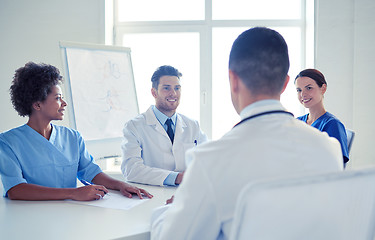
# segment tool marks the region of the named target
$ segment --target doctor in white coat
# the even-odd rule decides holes
[[[289,64],[288,51],[286,43],[282,36],[277,32],[267,28],[253,28],[241,34],[234,43],[230,54],[229,67],[229,78],[232,102],[236,110],[241,116],[241,122],[219,140],[210,142],[188,151],[186,157],[189,164],[182,183],[176,191],[173,203],[159,208],[153,213],[151,227],[151,240],[161,240],[230,239],[235,206],[239,195],[243,187],[252,182],[271,178],[309,174],[317,172],[328,172],[341,171],[343,167],[341,148],[338,141],[294,118],[280,103],[280,95],[286,87],[289,79],[288,74]]]
[[[151,93],[155,99],[155,105],[150,107],[146,112],[139,115],[126,123],[123,130],[124,138],[122,145],[123,156],[123,160],[121,168],[126,181],[155,185],[168,185],[175,186],[181,183],[186,168],[185,161],[185,152],[199,144],[207,141],[207,137],[200,129],[198,122],[176,112],[178,106],[180,101],[181,91],[180,78],[182,75],[177,69],[171,66],[160,66],[154,73],[151,79],[152,83]]]

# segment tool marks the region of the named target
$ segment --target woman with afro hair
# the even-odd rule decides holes
[[[0,134],[0,172],[4,190],[4,196],[11,199],[24,200],[58,200],[69,199],[81,201],[100,199],[107,193],[108,189],[119,190],[125,197],[132,197],[132,194],[137,194],[141,199],[143,196],[152,197],[147,191],[114,179],[105,174],[95,162],[93,158],[86,150],[84,140],[78,131],[51,123],[54,120],[62,120],[67,104],[63,98],[61,89],[62,77],[56,67],[46,64],[38,64],[31,62],[16,70],[10,90],[12,104],[20,116],[28,117],[28,123]],[[76,188],[77,178],[88,185]]]

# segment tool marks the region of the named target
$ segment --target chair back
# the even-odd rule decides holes
[[[346,130],[347,139],[348,147],[348,151],[350,154],[350,150],[354,139],[355,133],[353,130],[347,129]]]
[[[249,184],[241,191],[236,206],[230,239],[235,240],[260,239],[264,240],[279,239],[298,240],[302,239],[321,240],[350,240],[354,239],[363,240],[373,240],[375,225],[375,168],[360,170],[349,170],[340,172],[310,176],[286,178]]]

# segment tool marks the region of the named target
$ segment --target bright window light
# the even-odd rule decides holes
[[[289,48],[290,66],[289,74],[290,80],[285,92],[281,96],[281,103],[297,117],[304,114],[305,110],[298,101],[294,84],[294,78],[303,69],[307,67],[313,67],[314,60],[313,47],[314,43],[313,26],[314,7],[310,0],[231,0],[197,0],[185,1],[175,0],[145,1],[114,0],[114,44],[132,48],[132,59],[140,112],[144,112],[155,101],[150,93],[151,85],[150,78],[155,69],[161,65],[171,65],[179,69],[182,73],[182,92],[181,101],[178,112],[200,121],[200,125],[210,138],[214,140],[219,138],[227,132],[239,121],[239,117],[232,105],[230,94],[228,74],[228,67],[229,53],[233,42],[239,34],[250,27],[263,26],[274,29],[284,36]]]
[[[237,36],[248,28],[213,28],[213,42],[212,40],[213,52],[213,71],[212,90],[213,98],[212,111],[213,124],[212,122],[213,134],[213,139],[219,138],[231,129],[240,119],[236,113],[231,101],[230,91],[229,87],[228,68],[229,53],[233,43]],[[289,51],[289,55],[291,66],[289,71],[290,81],[286,90],[282,95],[281,100],[282,104],[290,111],[297,115],[301,115],[301,104],[298,102],[295,88],[293,82],[294,78],[301,68],[301,54],[300,37],[301,35],[299,27],[269,27],[279,32],[285,39],[288,45]]]
[[[189,20],[204,20],[204,8],[205,4],[204,0],[191,0],[187,1],[177,0],[142,0],[138,1],[130,0],[118,0],[118,21],[122,22],[131,21],[166,21]]]
[[[146,111],[149,106],[155,103],[153,96],[151,94],[151,76],[158,67],[162,65],[170,65],[176,68],[182,73],[181,84],[181,100],[178,112],[182,113],[194,119],[199,120],[200,116],[199,111],[199,87],[199,33],[144,33],[142,34],[125,34],[123,37],[123,46],[130,47],[132,56],[133,68],[139,107],[141,112]]]
[[[243,19],[241,20],[252,19],[301,19],[301,0],[258,0],[230,0],[232,1],[224,0],[212,0],[212,4],[213,20],[235,20]]]

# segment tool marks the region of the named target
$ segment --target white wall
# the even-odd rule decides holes
[[[375,153],[372,148],[374,145],[375,124],[371,123],[375,116],[375,101],[372,93],[375,88],[375,83],[371,70],[375,65],[375,1],[371,0],[316,0],[316,50],[315,59],[316,67],[322,71],[326,77],[328,85],[328,90],[325,97],[325,101],[326,109],[334,114],[342,120],[346,127],[353,129],[356,133],[351,153],[351,167],[361,167],[375,164]]]
[[[29,61],[49,63],[59,68],[63,75],[62,62],[59,47],[59,41],[71,41],[95,43],[104,43],[104,0],[0,0],[0,117],[0,132],[10,129],[22,124],[27,120],[18,116],[16,112],[12,107],[8,90],[10,86],[15,70]],[[63,125],[68,125],[64,121]]]
[[[351,154],[351,166],[356,167],[375,163],[375,153],[372,149],[375,126],[372,122],[375,114],[373,91],[375,87],[375,81],[371,81],[373,77],[371,70],[375,65],[375,0],[316,0],[316,48],[315,59],[316,67],[325,74],[328,82],[328,89],[325,100],[326,108],[342,120],[347,127],[355,130],[356,134]],[[13,109],[10,103],[8,91],[15,69],[24,65],[27,61],[44,62],[54,65],[62,70],[61,59],[59,49],[59,40],[98,43],[104,43],[104,0],[66,0],[62,1],[54,0],[0,0],[0,128],[0,132],[10,129],[24,123],[25,119],[20,118]]]

